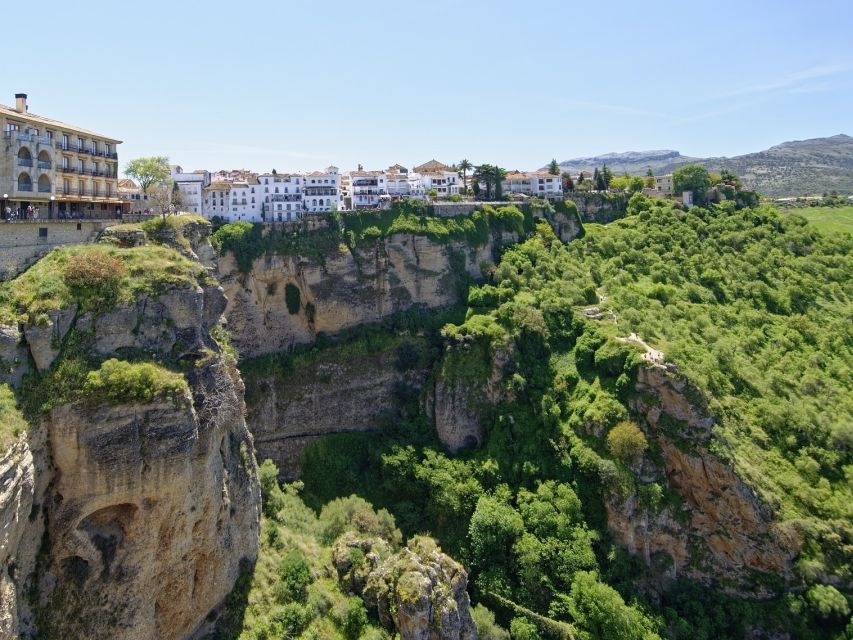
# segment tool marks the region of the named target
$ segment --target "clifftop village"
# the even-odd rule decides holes
[[[479,195],[492,196],[492,183],[499,181],[502,195],[518,200],[534,197],[555,201],[584,181],[595,189],[594,176],[586,172],[576,175],[562,174],[555,162],[548,171],[506,171],[492,167],[498,173],[481,179],[482,171],[466,162],[453,166],[434,160],[409,168],[398,163],[383,170],[365,170],[361,165],[355,170],[343,172],[333,165],[310,173],[256,173],[248,170],[188,171],[174,164],[169,168],[176,209],[226,221],[287,222],[326,212],[386,208],[396,200],[408,198],[437,201],[477,200]],[[158,214],[163,205],[131,179],[119,179],[118,151],[120,140],[29,112],[26,93],[15,94],[15,107],[0,106],[4,150],[0,158],[0,212],[5,220],[46,219],[114,218],[129,214]],[[673,198],[673,175],[647,176],[643,183],[644,193]]]

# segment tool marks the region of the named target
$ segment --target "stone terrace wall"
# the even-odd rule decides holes
[[[111,225],[120,224],[120,220],[73,220],[63,221],[49,220],[8,222],[0,223],[0,280],[10,279],[25,269],[53,248],[64,245],[94,242],[102,230]]]

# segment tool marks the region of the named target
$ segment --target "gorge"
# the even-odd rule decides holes
[[[831,239],[767,209],[693,209],[635,195],[621,221],[583,226],[575,206],[500,206],[457,221],[401,210],[329,220],[327,229],[280,232],[229,224],[214,232],[204,220],[189,215],[106,230],[97,245],[56,249],[0,289],[0,381],[10,400],[1,403],[0,561],[0,637],[180,638],[343,637],[461,638],[500,637],[502,623],[517,637],[842,637],[849,616],[851,576],[849,327],[843,323],[850,299],[850,239]],[[627,336],[636,333],[663,351],[660,362]],[[811,362],[803,380],[794,378],[794,362]]]

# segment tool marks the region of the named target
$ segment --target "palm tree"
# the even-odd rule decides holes
[[[463,186],[465,189],[467,195],[467,171],[472,170],[473,166],[468,159],[463,159],[458,166],[463,175]]]

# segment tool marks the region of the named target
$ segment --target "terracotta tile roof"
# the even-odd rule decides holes
[[[433,159],[419,166],[414,167],[413,171],[419,173],[434,173],[447,171],[448,172],[452,171],[452,168],[434,159]]]

